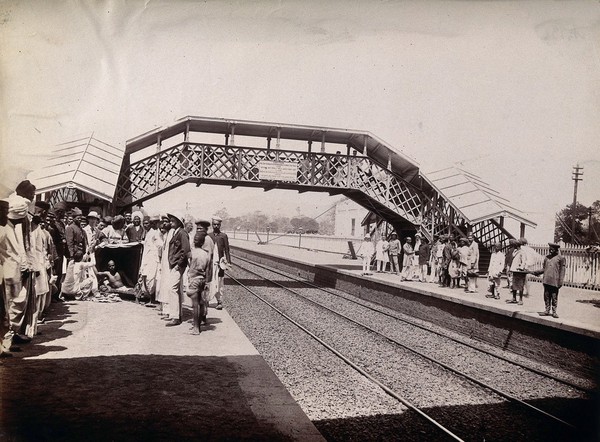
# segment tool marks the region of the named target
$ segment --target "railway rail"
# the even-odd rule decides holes
[[[249,261],[245,260],[244,267],[238,266],[239,271],[245,272],[284,290],[303,302],[323,310],[353,326],[361,328],[370,334],[384,340],[398,349],[409,352],[441,369],[458,376],[488,393],[518,405],[522,409],[543,417],[546,423],[562,427],[562,434],[578,435],[575,426],[563,418],[555,415],[519,398],[514,395],[460,370],[441,360],[402,342],[398,339],[370,326],[363,321],[357,320],[355,316],[364,316],[366,311],[383,317],[389,322],[403,322],[413,327],[436,335],[453,343],[467,348],[471,351],[484,352],[489,358],[498,356],[454,338],[407,320],[385,311],[383,307],[371,305],[354,300],[328,289]],[[281,293],[273,298],[272,294],[261,295],[240,281],[240,276],[229,272],[228,276],[281,315],[320,343],[349,365],[380,387],[389,395],[413,410],[447,436],[455,440],[461,440],[465,436],[460,436],[447,425],[439,422],[410,399],[398,392],[387,382],[372,374],[370,369],[366,368],[309,329],[312,324],[292,318],[306,307],[289,308],[283,309],[276,305]],[[559,378],[534,368],[518,365],[519,369],[525,369],[537,376],[544,377],[550,381],[560,383],[567,388],[577,389],[584,396],[587,390],[576,384]],[[275,281],[259,272],[266,272],[279,278],[284,277],[289,284],[300,285],[303,294],[279,282]],[[338,308],[341,303],[352,304],[361,311],[349,315],[344,313]],[[325,295],[335,297],[336,301],[332,302],[335,307],[325,305],[324,299],[314,300]],[[515,364],[505,358],[497,358],[505,364]],[[249,266],[256,266],[260,271],[251,270]]]
[[[564,385],[590,395],[596,395],[596,391],[589,381],[578,379],[577,381],[566,379],[566,373],[561,373],[561,375],[550,373],[550,369],[544,370],[534,366],[531,362],[527,363],[523,361],[519,361],[517,355],[512,355],[510,358],[503,354],[507,352],[487,348],[483,345],[477,345],[464,339],[454,336],[447,331],[443,331],[437,330],[430,325],[425,325],[396,312],[391,312],[387,307],[376,304],[370,301],[365,301],[338,290],[336,291],[320,286],[309,281],[277,270],[247,259],[242,257],[236,256],[236,261],[242,261],[269,272],[315,289],[327,294],[362,307],[400,322],[439,336],[443,338],[474,350],[478,352],[483,353],[502,361],[508,363]]]

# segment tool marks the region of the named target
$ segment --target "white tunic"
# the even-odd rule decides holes
[[[31,247],[33,258],[33,269],[37,275],[35,278],[35,290],[36,296],[41,296],[45,294],[49,291],[49,286],[48,275],[46,271],[47,255],[46,237],[43,231],[40,227],[38,227],[31,231]]]
[[[156,296],[158,302],[164,303],[168,303],[170,288],[170,269],[168,256],[169,254],[169,243],[174,233],[174,229],[170,229],[164,239],[163,249],[161,261],[160,280],[159,284],[157,286],[157,292]]]

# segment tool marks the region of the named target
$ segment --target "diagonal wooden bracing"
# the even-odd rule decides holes
[[[368,156],[260,148],[216,144],[184,142],[132,163],[125,157],[115,193],[116,206],[128,206],[145,200],[185,183],[206,183],[253,187],[292,189],[300,191],[319,191],[347,195],[391,224],[407,223],[427,237],[444,233],[465,234],[470,229],[482,244],[489,248],[495,242],[506,243],[512,236],[493,220],[488,219],[473,225],[441,194],[431,187],[419,187],[378,163]],[[285,181],[276,181],[261,179],[260,168],[263,161],[271,161],[294,164],[297,169],[296,176]]]

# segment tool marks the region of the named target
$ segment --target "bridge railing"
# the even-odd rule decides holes
[[[336,154],[258,148],[210,144],[182,143],[133,163],[123,171],[116,190],[116,201],[140,201],[191,178],[196,178],[208,181],[214,180],[256,183],[269,183],[260,176],[261,165],[262,161],[271,161],[296,164],[298,170],[293,179],[283,180],[301,186],[346,189],[357,189],[398,213],[410,222],[418,222],[421,205],[421,200],[418,190],[367,157]]]
[[[249,147],[201,143],[183,142],[123,167],[116,190],[115,197],[117,206],[144,200],[184,182],[211,182],[250,183],[268,185],[271,181],[261,177],[261,166],[267,162],[292,164],[292,175],[287,175],[278,182],[311,188],[358,190],[373,200],[384,206],[416,226],[428,238],[433,234],[445,233],[449,229],[456,234],[465,234],[459,227],[465,223],[460,214],[440,195],[429,195],[368,157],[363,156]],[[478,227],[482,235],[480,241],[488,248],[495,241],[507,242],[509,236],[491,222],[487,222]]]

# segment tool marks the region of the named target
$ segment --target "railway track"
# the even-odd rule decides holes
[[[485,348],[484,345],[471,343],[466,340],[452,335],[446,331],[437,330],[430,325],[424,325],[424,324],[393,311],[384,306],[379,305],[369,301],[365,301],[338,290],[332,290],[328,288],[317,285],[311,282],[277,270],[238,256],[236,256],[236,260],[244,262],[255,267],[295,282],[300,283],[341,300],[351,303],[411,326],[439,336],[444,339],[469,348],[525,370],[529,371],[548,379],[590,395],[594,395],[597,393],[593,386],[591,381],[587,381],[579,379],[577,381],[566,379],[565,373],[558,375],[534,366],[531,362],[527,363],[518,360],[518,356],[508,357],[502,354],[505,351],[499,351],[496,349]]]
[[[407,406],[449,438],[456,440],[469,440],[471,435],[482,432],[480,428],[474,430],[471,426],[453,421],[442,414],[442,419],[436,419],[435,409],[445,405],[432,399],[420,400],[418,395],[412,398],[402,393],[404,383],[388,371],[377,369],[377,356],[388,357],[399,365],[405,361],[417,357],[421,362],[415,362],[427,379],[444,379],[443,383],[437,382],[437,388],[448,387],[459,390],[461,395],[472,395],[475,402],[498,404],[505,400],[518,405],[519,412],[505,410],[505,405],[497,405],[503,409],[502,415],[509,419],[513,419],[525,410],[532,416],[516,426],[542,425],[559,428],[557,435],[564,435],[564,440],[573,440],[578,438],[575,426],[563,418],[542,409],[467,373],[445,362],[403,342],[396,336],[391,336],[380,329],[364,322],[380,323],[382,317],[388,322],[400,322],[400,319],[376,306],[368,306],[361,302],[357,302],[332,291],[247,261],[243,268],[237,267],[235,275],[230,272],[229,276],[264,303],[277,310],[280,315],[290,321],[324,346],[385,391],[390,396]],[[310,317],[321,318],[323,322],[336,323],[336,330],[340,329],[350,342],[354,333],[369,335],[366,345],[377,347],[377,351],[367,357],[354,347],[343,342],[332,343],[335,339],[320,327],[314,328],[315,321]],[[276,295],[271,291],[261,294],[241,282],[239,272],[252,275],[251,279],[266,281],[278,287]],[[436,333],[438,337],[467,348],[473,352],[477,349]],[[340,304],[352,304],[352,313],[341,311]],[[431,390],[431,385],[416,385],[413,389]],[[448,373],[461,377],[460,381],[450,380]],[[283,290],[289,293],[282,306]],[[278,279],[285,278],[284,282],[272,281],[274,274]],[[291,289],[289,285],[299,286],[297,290]],[[567,389],[576,387],[562,383]],[[426,329],[420,325],[419,329],[422,334]],[[295,298],[295,304],[290,304],[290,298]],[[536,376],[543,376],[542,373],[531,372]],[[522,429],[512,434],[524,434]],[[491,427],[495,425],[491,420],[487,426]],[[489,421],[484,416],[478,421]],[[272,277],[265,276],[263,272],[268,272]],[[380,319],[370,319],[377,314]],[[550,382],[560,382],[550,377]],[[310,309],[314,310],[310,315],[306,314]],[[436,391],[434,396],[444,395]],[[423,410],[434,409],[434,413]],[[323,299],[332,296],[333,300]],[[256,266],[252,271],[249,266]],[[502,364],[509,363],[503,359]],[[475,385],[479,392],[473,390]],[[492,357],[488,352],[486,357]]]

